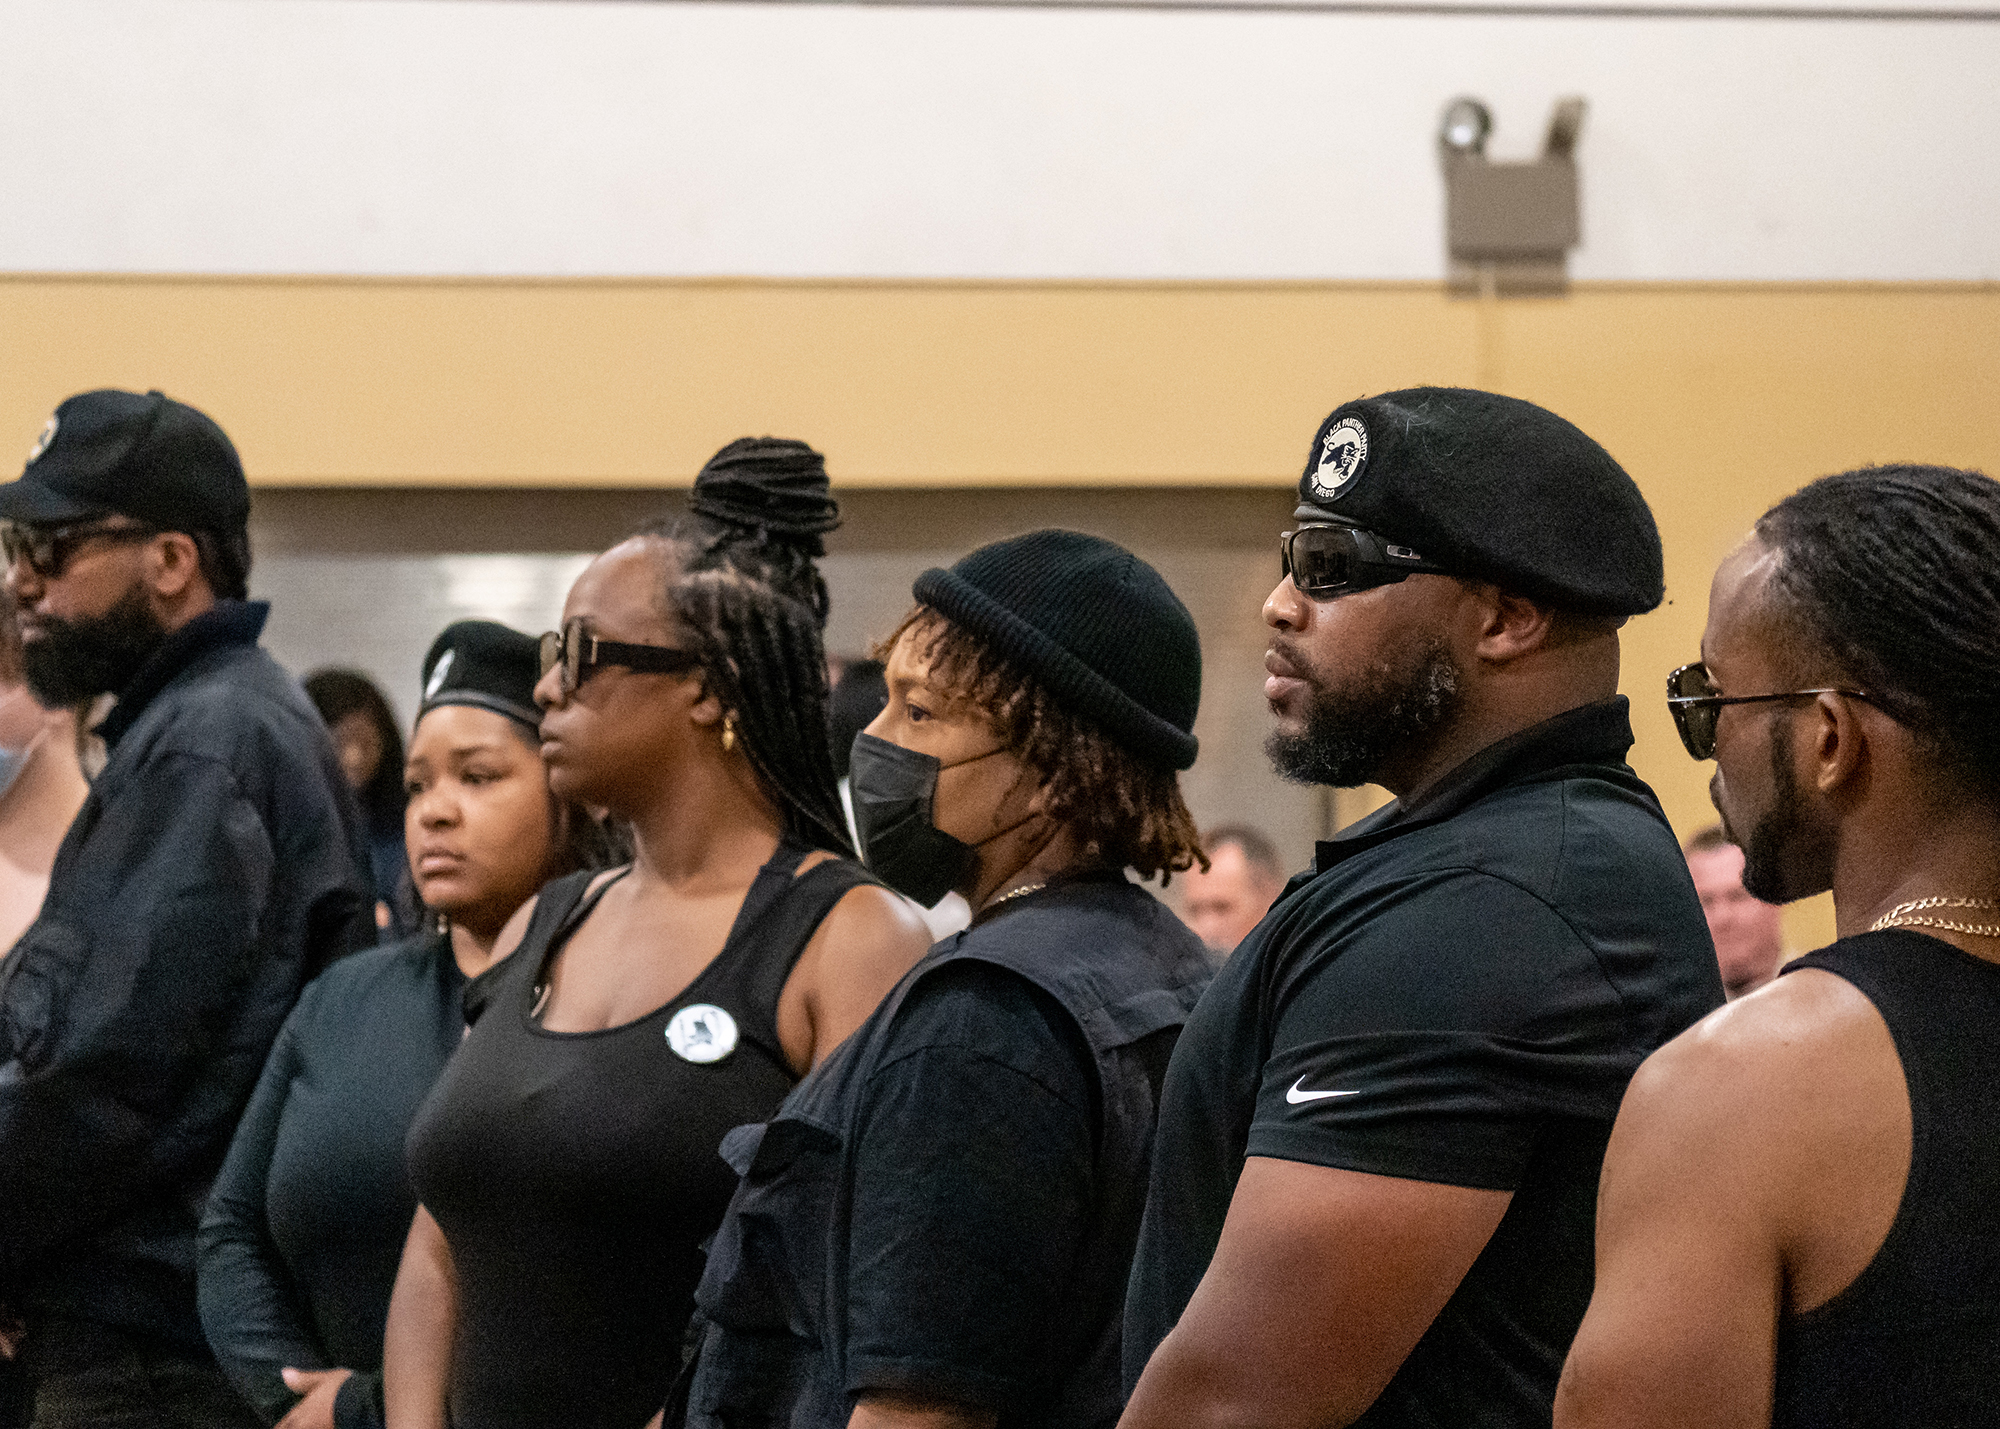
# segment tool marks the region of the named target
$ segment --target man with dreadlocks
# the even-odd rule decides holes
[[[1745,850],[1744,884],[1755,897],[1781,903],[1831,890],[1839,938],[1665,1046],[1640,1069],[1620,1110],[1603,1171],[1595,1294],[1565,1370],[1554,1420],[1567,1429],[1699,1425],[1725,1429],[1992,1429],[2000,1424],[2000,739],[2000,485],[1977,472],[1892,465],[1824,477],[1777,504],[1715,574],[1700,660],[1670,678],[1670,706],[1690,755],[1716,762],[1711,792],[1726,827]]]
[[[729,1127],[768,1116],[791,1087],[861,1022],[930,941],[916,912],[851,861],[825,739],[824,586],[813,563],[837,517],[821,457],[799,442],[747,438],[724,448],[701,472],[684,519],[650,528],[594,560],[568,595],[563,628],[542,638],[541,749],[556,796],[609,812],[629,828],[635,857],[626,868],[549,883],[524,919],[517,950],[466,1003],[475,1025],[411,1127],[408,1166],[421,1202],[391,1304],[385,1370],[388,1421],[400,1427],[458,1425],[470,1429],[637,1429],[661,1409],[675,1373],[704,1241],[717,1225],[734,1184],[715,1149]]]
[[[1145,1187],[1158,1089],[1170,1049],[1209,972],[1200,941],[1127,875],[1185,870],[1200,854],[1175,773],[1193,762],[1201,658],[1191,616],[1151,566],[1108,541],[1047,530],[984,548],[915,582],[918,605],[888,646],[888,706],[853,746],[853,802],[866,858],[885,882],[927,905],[955,889],[977,910],[971,928],[939,943],[846,1045],[790,1096],[773,1121],[732,1132],[723,1152],[744,1178],[713,1246],[697,1300],[705,1324],[684,1419],[700,1429],[781,1423],[791,1429],[1077,1429],[1117,1419],[1120,1310]]]

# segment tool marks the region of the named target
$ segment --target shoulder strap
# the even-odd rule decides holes
[[[777,1048],[776,1010],[780,993],[801,955],[827,914],[849,891],[858,886],[881,886],[876,878],[857,863],[837,856],[797,875],[798,865],[814,850],[788,843],[764,866],[746,898],[724,950],[730,994],[746,1033],[759,1038],[769,1047]]]

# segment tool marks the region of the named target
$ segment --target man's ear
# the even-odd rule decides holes
[[[1833,796],[1843,789],[1855,789],[1867,775],[1871,761],[1870,733],[1858,702],[1840,694],[1822,694],[1814,698],[1805,745],[1805,757],[1810,761],[1812,785],[1823,795]]]
[[[163,601],[177,601],[196,582],[206,583],[200,568],[200,551],[192,536],[181,532],[167,532],[154,537],[147,547],[144,559],[144,580],[154,595]]]
[[[1557,618],[1554,610],[1491,583],[1481,583],[1475,589],[1477,618],[1480,622],[1473,651],[1476,659],[1503,664],[1549,645]]]

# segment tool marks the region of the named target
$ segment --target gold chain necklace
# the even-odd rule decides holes
[[[1011,890],[990,900],[982,911],[988,911],[1007,901],[1022,897],[1047,887],[1046,881],[1027,884]]]
[[[1985,938],[2000,938],[2000,924],[1986,923],[1976,924],[1918,915],[1929,909],[1969,909],[1982,911],[2000,909],[2000,901],[1968,897],[1935,896],[1915,900],[1899,905],[1877,919],[1870,927],[1870,932],[1899,927],[1919,927],[1932,928]]]

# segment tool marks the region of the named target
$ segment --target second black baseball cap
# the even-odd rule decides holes
[[[245,526],[250,509],[248,486],[238,454],[220,427],[204,413],[155,391],[142,394],[106,388],[70,397],[57,408],[30,454],[21,478],[0,486],[0,520],[46,526],[120,513],[164,530],[227,532]]]

